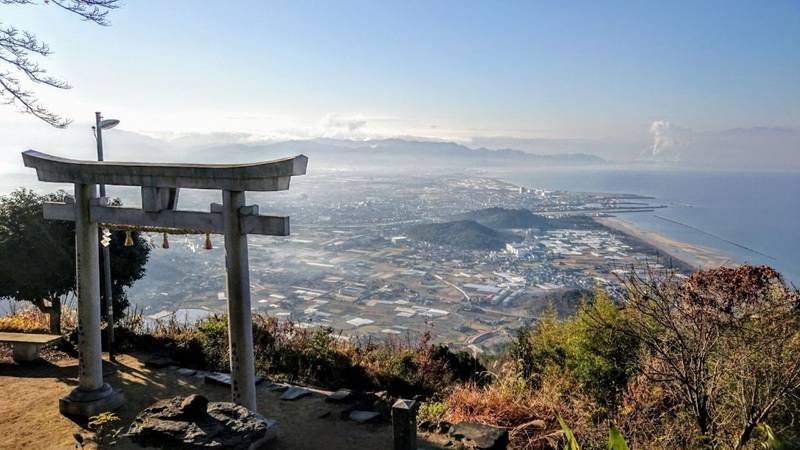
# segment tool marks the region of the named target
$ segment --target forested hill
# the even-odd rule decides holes
[[[454,216],[452,220],[469,220],[474,221],[484,226],[498,230],[520,228],[537,228],[544,229],[549,228],[552,224],[551,220],[543,216],[535,214],[527,209],[511,209],[495,207],[472,211]]]
[[[406,233],[412,239],[423,241],[436,245],[444,245],[467,249],[488,250],[499,250],[505,247],[505,243],[517,239],[513,235],[495,230],[471,220],[461,220],[449,222],[424,224],[415,225],[409,228]]]

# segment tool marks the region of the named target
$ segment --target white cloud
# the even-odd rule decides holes
[[[346,116],[335,114],[328,114],[321,122],[321,137],[346,137],[350,138],[359,136],[367,126],[368,122],[366,116],[358,115]]]

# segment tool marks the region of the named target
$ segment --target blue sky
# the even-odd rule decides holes
[[[120,118],[127,129],[152,133],[177,132],[239,131],[280,136],[315,136],[331,132],[366,136],[409,135],[462,139],[478,136],[525,138],[576,138],[625,143],[649,143],[652,123],[667,120],[675,127],[701,133],[758,126],[800,128],[800,2],[449,2],[445,1],[283,2],[249,1],[212,2],[128,0],[109,15],[112,26],[105,28],[81,21],[51,5],[31,6],[0,6],[0,21],[34,32],[56,52],[41,63],[75,86],[67,92],[36,88],[48,105],[80,122],[99,109]],[[0,120],[40,127],[6,107],[0,109]]]

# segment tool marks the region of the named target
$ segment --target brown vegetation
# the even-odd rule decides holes
[[[535,327],[521,331],[505,360],[513,369],[499,371],[497,379],[490,387],[456,386],[442,399],[447,408],[444,418],[452,421],[468,420],[511,428],[512,448],[553,448],[551,439],[559,433],[555,418],[564,416],[585,448],[606,448],[605,433],[613,423],[620,427],[633,448],[660,449],[691,448],[780,448],[791,448],[800,434],[796,419],[800,381],[800,297],[796,290],[788,288],[775,271],[767,267],[744,266],[701,271],[684,280],[673,272],[631,271],[632,275],[624,280],[629,294],[618,308],[599,291],[581,307],[575,317],[561,320],[553,312],[544,315]]]
[[[464,352],[452,352],[447,347],[431,343],[429,334],[424,335],[418,340],[404,338],[350,340],[336,334],[329,328],[309,329],[262,314],[253,314],[254,353],[257,371],[273,378],[331,388],[350,388],[364,390],[385,390],[394,395],[409,397],[431,395],[454,383],[469,381],[485,369],[476,360]],[[228,371],[228,350],[227,321],[224,316],[212,316],[195,325],[178,324],[174,321],[158,322],[152,330],[144,326],[144,321],[140,314],[132,314],[122,321],[116,331],[117,343],[122,349],[156,351],[166,354],[185,366],[215,370]]]
[[[740,449],[744,448],[791,449],[800,436],[797,415],[800,396],[800,294],[785,285],[777,273],[768,267],[745,267],[699,271],[687,279],[672,272],[629,271],[626,298],[615,302],[599,291],[586,298],[573,317],[563,318],[551,307],[533,327],[521,329],[509,349],[494,358],[489,371],[470,355],[433,344],[427,334],[420,339],[346,339],[327,328],[308,329],[264,315],[255,315],[253,328],[257,371],[270,377],[334,388],[347,387],[362,390],[385,390],[395,396],[427,398],[420,411],[420,419],[432,423],[470,421],[509,428],[511,449],[556,449],[566,437],[557,418],[564,418],[584,449],[607,448],[610,427],[620,428],[632,449]],[[194,326],[168,321],[146,328],[141,314],[132,313],[122,321],[116,335],[122,348],[166,354],[184,366],[227,371],[227,324],[224,316],[212,316]],[[47,318],[32,308],[0,321],[0,329],[47,330]]]

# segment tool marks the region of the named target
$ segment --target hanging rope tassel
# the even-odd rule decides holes
[[[132,233],[130,230],[126,230],[126,236],[124,244],[125,247],[130,247],[134,245],[134,242],[132,238]]]
[[[212,243],[210,238],[210,234],[208,233],[206,233],[205,237],[204,248],[205,250],[209,250],[213,249]]]
[[[162,248],[167,249],[169,248],[168,234],[165,232],[163,234],[162,244]]]

